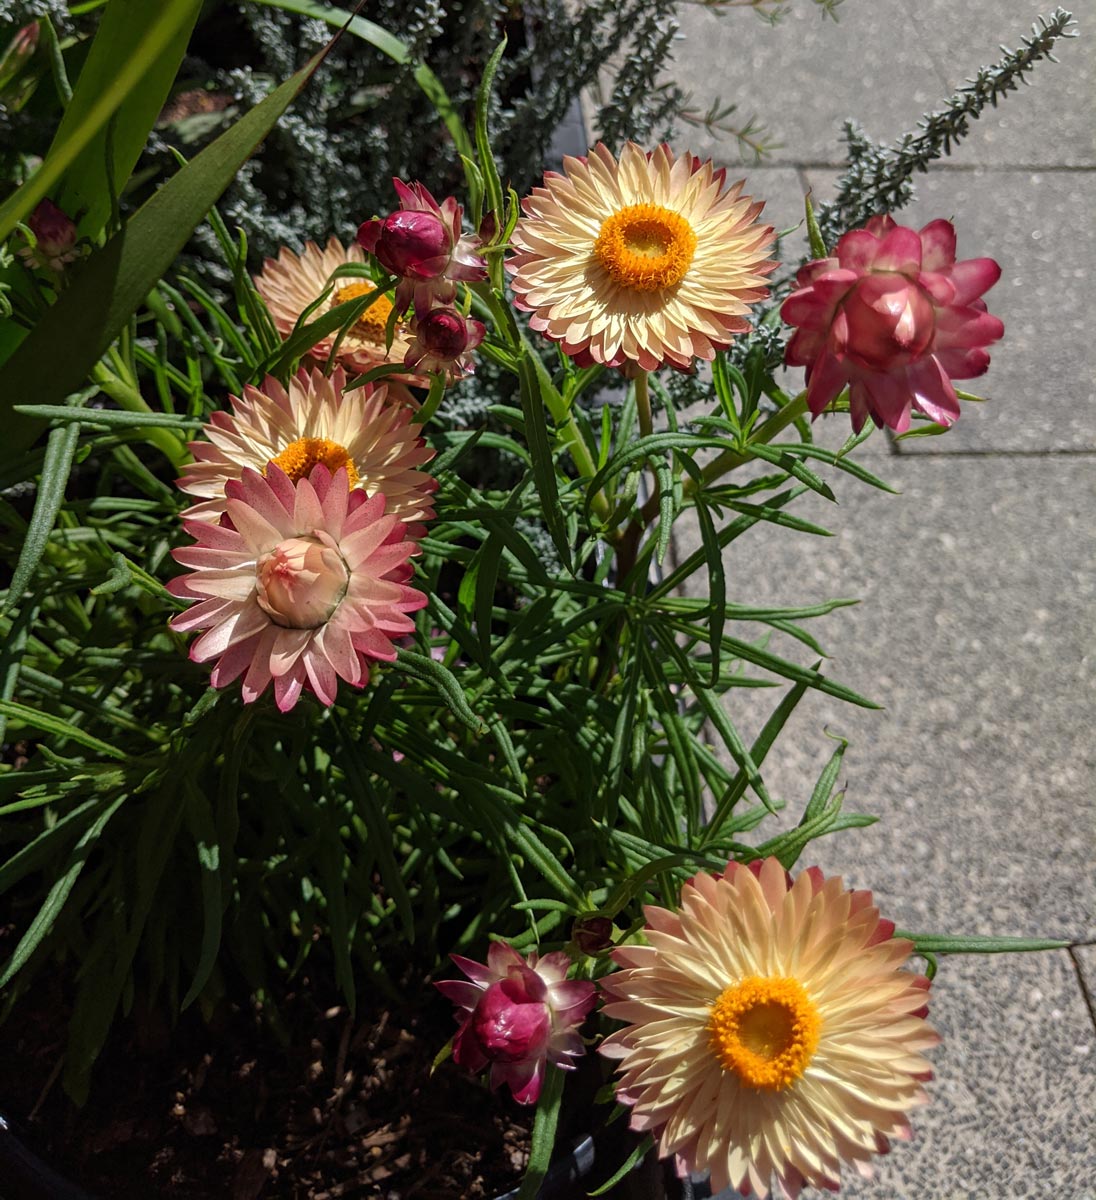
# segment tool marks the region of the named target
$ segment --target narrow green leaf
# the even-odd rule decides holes
[[[618,1169],[612,1175],[607,1181],[593,1190],[586,1193],[590,1198],[603,1196],[627,1177],[646,1156],[653,1147],[653,1137],[649,1134],[645,1134]]]
[[[896,930],[893,936],[912,940],[917,953],[948,954],[989,954],[1042,951],[1068,948],[1072,943],[1065,940],[1041,938],[997,936],[920,934]]]
[[[111,818],[126,799],[123,794],[107,805],[74,847],[64,873],[55,880],[46,898],[27,931],[20,940],[0,977],[0,987],[5,986],[21,968],[53,926],[81,872],[95,843]]]
[[[805,809],[801,824],[810,821],[821,811],[832,795],[841,769],[844,753],[848,745],[847,741],[841,737],[839,744],[821,773]],[[796,689],[807,686],[802,684]]]
[[[48,541],[67,486],[80,429],[78,423],[51,430],[47,443],[35,504],[7,595],[0,605],[0,614],[6,612],[8,608],[19,603],[39,564]],[[80,412],[76,409],[65,409],[69,412]]]
[[[73,741],[97,752],[121,760],[128,758],[125,752],[87,733],[83,730],[60,718],[14,701],[0,700],[0,713],[20,720],[31,728]]]
[[[50,152],[63,143],[100,98],[117,86],[121,66],[136,58],[142,70],[109,119],[81,151],[66,172],[52,197],[64,211],[73,214],[84,211],[78,223],[80,234],[94,238],[102,230],[111,214],[111,196],[119,196],[136,163],[175,79],[202,4],[200,0],[164,0],[151,7],[146,0],[111,0],[106,8]],[[147,45],[150,32],[161,24],[171,30],[160,52],[153,55]]]
[[[565,1078],[565,1073],[551,1063],[545,1066],[545,1074],[535,1116],[528,1164],[516,1200],[536,1200],[549,1167],[556,1140],[556,1133]]]
[[[794,454],[787,450],[782,450],[754,440],[749,446],[749,454],[772,463],[784,470],[818,494],[835,503],[836,499],[831,489],[818,475],[803,464]]]
[[[505,35],[491,55],[485,67],[476,98],[474,132],[479,166],[484,187],[487,208],[495,213],[500,227],[504,221],[502,188],[488,133],[487,123],[492,87],[498,67],[507,45]]]
[[[791,689],[770,716],[750,749],[750,758],[759,769],[790,716],[808,689],[808,683],[800,681]],[[702,848],[717,838],[730,817],[734,808],[745,792],[749,780],[746,772],[740,768],[736,775],[728,785],[718,802],[712,818],[701,835],[699,844]]]
[[[699,493],[695,498],[695,505],[708,572],[708,593],[710,606],[709,625],[709,643],[711,654],[711,677],[709,686],[714,686],[719,677],[721,669],[720,655],[725,623],[726,588],[722,552],[711,516]]]
[[[94,164],[99,164],[100,197],[75,193],[84,204],[95,200],[99,224],[90,223],[84,232],[98,231],[109,210],[101,213],[102,195],[109,195],[102,179],[107,124],[129,97],[133,96],[133,113],[127,114],[121,148],[114,146],[116,170],[128,154],[132,135],[128,125],[138,122],[177,50],[180,59],[200,7],[200,0],[166,0],[152,9],[142,0],[114,0],[110,7],[128,10],[116,20],[108,11],[84,69],[92,68],[86,86],[82,74],[51,147],[41,166],[0,208],[0,242],[4,241],[20,221],[24,221],[43,197],[51,196],[70,170],[85,188]],[[176,71],[171,69],[165,88],[170,85]],[[158,107],[144,130],[150,128]],[[117,48],[125,49],[127,53],[119,56]],[[143,144],[143,135],[132,160]]]
[[[814,259],[823,259],[828,257],[828,252],[815,215],[811,199],[811,191],[808,190],[804,198],[806,225],[811,253]]]
[[[192,783],[186,787],[187,796],[185,821],[197,853],[203,913],[203,930],[198,962],[192,982],[179,1007],[184,1011],[201,993],[213,972],[221,945],[223,900],[221,849],[210,802]]]
[[[454,675],[441,664],[429,657],[399,647],[397,661],[399,668],[419,679],[434,686],[455,716],[472,731],[480,734],[485,731],[483,723],[471,708],[459,683]]]
[[[810,687],[858,706],[870,709],[880,709],[880,705],[867,699],[846,686],[834,682],[816,670],[806,668],[738,639],[725,637],[725,643],[735,656],[793,681],[806,681]]]
[[[565,517],[560,504],[555,467],[545,409],[547,405],[541,395],[540,383],[532,358],[532,351],[527,351],[522,357],[520,366],[521,400],[534,479],[540,499],[546,526],[558,553],[567,570],[573,574],[571,549]]]
[[[82,424],[90,427],[123,428],[160,427],[184,430],[199,427],[204,423],[203,418],[164,413],[145,413],[114,410],[74,408],[42,404],[12,405],[12,412],[51,422],[55,426]]]
[[[363,759],[356,739],[350,736],[343,722],[336,723],[343,752],[342,763],[351,788],[350,795],[368,831],[369,847],[386,893],[393,902],[401,922],[404,936],[408,942],[414,942],[415,920],[411,899],[396,859],[392,830],[381,799],[370,781],[368,767]]]

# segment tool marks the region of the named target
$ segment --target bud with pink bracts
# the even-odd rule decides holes
[[[848,385],[853,428],[859,432],[867,417],[900,433],[909,429],[911,406],[942,426],[949,426],[960,416],[959,400],[950,380],[972,378],[985,373],[990,361],[985,347],[1003,336],[1003,322],[989,313],[981,295],[998,280],[1002,269],[990,257],[955,261],[956,231],[948,220],[934,220],[919,230],[897,225],[890,216],[879,216],[839,239],[833,256],[808,263],[797,274],[798,289],[782,305],[781,316],[798,329],[787,345],[786,364],[806,367],[808,408],[817,417]]]
[[[438,307],[413,320],[411,330],[413,336],[404,361],[410,369],[424,373],[446,371],[451,379],[458,379],[475,371],[471,351],[481,343],[486,333],[483,323],[472,318],[466,318],[452,308]]]
[[[385,217],[366,221],[359,228],[357,241],[376,258],[382,267],[400,278],[395,293],[396,312],[403,313],[413,304],[418,312],[425,312],[433,306],[452,304],[456,297],[456,281],[473,282],[487,279],[487,262],[479,253],[480,239],[474,235],[462,233],[462,207],[450,196],[441,205],[421,183],[406,184],[393,179],[402,207]]]
[[[26,223],[37,241],[34,246],[27,245],[18,252],[29,265],[58,272],[80,255],[76,247],[77,231],[75,223],[66,213],[45,197],[38,204]]]
[[[0,57],[0,91],[4,90],[17,76],[36,51],[40,37],[39,21],[33,21],[18,30]]]
[[[540,957],[534,952],[526,960],[504,941],[491,944],[485,965],[458,955],[450,956],[471,982],[448,980],[434,984],[456,1007],[460,1027],[453,1041],[453,1059],[475,1074],[490,1066],[490,1085],[493,1090],[506,1083],[518,1104],[534,1104],[540,1096],[546,1066],[549,1062],[562,1069],[574,1069],[573,1059],[586,1052],[577,1030],[595,1003],[595,987],[590,981],[566,980],[572,962],[565,953],[557,951]]]

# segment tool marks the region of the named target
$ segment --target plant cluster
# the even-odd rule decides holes
[[[935,1039],[924,1008],[937,951],[1029,949],[1058,944],[896,933],[869,896],[799,863],[813,839],[870,823],[839,790],[844,741],[802,798],[772,796],[764,771],[797,704],[812,689],[863,707],[873,702],[827,674],[813,624],[850,598],[759,607],[724,566],[737,541],[776,526],[825,536],[795,510],[800,497],[888,485],[855,459],[872,430],[943,433],[968,397],[952,383],[982,375],[1002,328],[982,297],[1001,272],[992,259],[961,260],[949,220],[910,229],[881,214],[832,236],[854,205],[879,199],[858,176],[821,223],[806,202],[807,250],[754,331],[776,264],[760,204],[712,164],[667,147],[597,146],[521,197],[498,166],[492,139],[513,133],[496,96],[515,82],[504,45],[487,53],[493,21],[466,26],[476,52],[452,78],[417,61],[454,12],[436,5],[403,6],[407,45],[357,16],[322,58],[284,58],[284,82],[254,91],[256,102],[127,216],[118,202],[181,67],[200,4],[171,0],[138,22],[107,6],[49,154],[0,208],[8,305],[0,388],[12,398],[0,466],[2,549],[12,573],[0,613],[0,733],[10,757],[0,774],[1,886],[18,938],[0,974],[8,1005],[33,1003],[36,977],[60,968],[75,985],[63,1083],[81,1101],[111,1027],[137,1004],[177,1014],[251,993],[275,1013],[280,986],[317,962],[328,964],[351,1008],[365,989],[394,1003],[455,960],[466,978],[439,982],[459,1016],[452,1056],[538,1110],[522,1199],[535,1195],[547,1169],[566,1071],[586,1049],[599,993],[617,1094],[639,1136],[623,1172],[650,1147],[736,1188],[830,1186],[908,1130]],[[347,195],[365,180],[288,178],[277,186],[289,205],[316,202],[322,244],[283,246],[254,274],[243,219],[234,232],[217,204],[267,135],[308,140],[290,105],[325,105],[353,37],[382,49],[431,101],[405,134],[436,171],[397,182],[397,208]],[[469,425],[439,421],[455,383],[490,364],[512,396]],[[222,297],[171,264],[199,226],[219,254]],[[699,359],[712,365],[704,406],[687,408],[663,369],[690,373]],[[814,442],[809,416],[853,424],[840,451]],[[774,631],[800,641],[818,661],[807,668],[770,647]],[[781,359],[807,367],[807,390],[791,396],[776,378]],[[378,117],[369,73],[358,76],[361,131]],[[273,8],[247,26],[272,46],[286,19]],[[699,547],[671,566],[667,550],[687,523]],[[281,6],[338,25],[347,14],[282,0]],[[628,27],[591,4],[607,45]],[[744,704],[767,714],[756,737],[741,733]],[[597,401],[607,379],[625,384],[619,402]],[[940,153],[937,133],[910,157]]]

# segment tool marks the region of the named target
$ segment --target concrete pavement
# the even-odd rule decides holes
[[[886,705],[883,712],[864,711],[809,693],[763,773],[796,819],[833,744],[823,730],[849,738],[844,777],[848,809],[880,816],[879,824],[814,843],[809,859],[876,893],[886,914],[907,930],[1043,935],[1081,942],[1076,949],[1027,956],[943,958],[933,993],[933,1019],[944,1034],[929,1108],[915,1115],[916,1140],[881,1162],[875,1182],[850,1181],[843,1194],[857,1198],[1096,1200],[1096,752],[1092,735],[1096,678],[1096,81],[1096,9],[1077,3],[1080,36],[1062,47],[1059,64],[1039,63],[1027,88],[984,116],[965,143],[918,183],[918,200],[898,217],[911,225],[945,215],[957,224],[960,258],[989,255],[1003,264],[1003,279],[986,299],[1007,327],[988,376],[971,384],[989,403],[970,406],[947,436],[897,444],[877,433],[861,454],[903,494],[891,497],[833,473],[838,508],[814,496],[797,511],[836,533],[826,540],[763,526],[732,546],[726,557],[729,601],[791,605],[850,595],[864,602],[815,623],[812,630],[831,655],[827,672]],[[763,166],[739,166],[736,147],[694,132],[679,145],[729,164],[779,227],[799,222],[804,188],[825,200],[841,167],[841,120],[853,115],[877,141],[896,138],[977,69],[1027,34],[1038,10],[1025,0],[846,0],[836,26],[805,0],[792,0],[788,19],[772,30],[748,12],[683,4],[675,74],[704,111],[716,96],[760,117],[781,146]],[[755,732],[773,705],[744,689],[727,701],[740,730]],[[818,429],[821,441],[837,446],[847,433],[847,417],[832,416]],[[777,634],[771,646],[789,657],[806,659],[806,648]],[[675,547],[680,556],[697,544],[685,531]]]

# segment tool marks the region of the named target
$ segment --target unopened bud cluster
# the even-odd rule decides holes
[[[404,360],[408,368],[426,373],[444,372],[451,379],[458,379],[474,370],[471,351],[481,343],[486,331],[482,322],[465,316],[455,307],[457,282],[477,282],[487,279],[487,262],[479,252],[483,244],[477,235],[462,233],[462,208],[452,196],[440,204],[422,183],[406,184],[396,178],[394,182],[401,207],[383,218],[374,218],[361,224],[356,240],[375,257],[382,268],[399,278],[395,292],[395,308],[400,315],[413,308],[410,329],[412,340]]]

